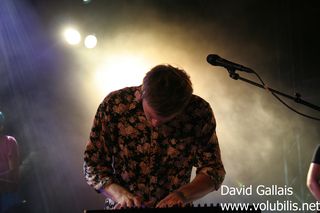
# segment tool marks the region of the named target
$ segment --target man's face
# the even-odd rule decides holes
[[[173,119],[176,115],[177,114],[170,115],[172,116],[164,117],[160,116],[156,114],[156,113],[144,98],[142,101],[142,103],[144,112],[146,117],[153,127],[156,127]]]

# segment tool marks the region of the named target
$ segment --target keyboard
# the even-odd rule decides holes
[[[249,211],[222,210],[221,208],[218,204],[217,206],[211,205],[209,206],[205,204],[206,205],[197,205],[199,206],[192,205],[184,207],[180,207],[162,208],[125,208],[113,210],[84,210],[84,213],[104,213],[108,212],[119,213],[170,213],[189,212],[201,213],[205,213],[224,212],[247,212]],[[254,210],[254,208],[251,208],[250,212],[255,213],[259,213],[262,211],[258,210]]]

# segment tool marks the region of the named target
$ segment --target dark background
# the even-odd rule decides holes
[[[88,79],[84,72],[84,61],[79,60],[79,56],[72,48],[65,45],[56,35],[61,23],[73,22],[84,31],[95,33],[105,47],[120,37],[123,47],[135,53],[151,47],[162,57],[157,62],[177,62],[183,67],[189,68],[196,92],[207,99],[213,107],[217,121],[217,130],[227,174],[224,184],[232,186],[251,185],[288,185],[294,187],[294,195],[289,197],[281,196],[261,197],[221,196],[219,192],[212,193],[198,202],[203,203],[234,202],[260,202],[264,200],[290,200],[294,202],[315,202],[305,186],[306,175],[313,151],[319,140],[319,121],[308,119],[289,110],[269,94],[248,84],[230,79],[224,70],[206,63],[206,55],[213,53],[252,68],[258,72],[269,86],[293,96],[298,92],[304,100],[319,106],[320,102],[319,84],[320,80],[318,65],[320,7],[317,1],[259,0],[197,0],[93,0],[87,4],[81,1],[0,0],[0,110],[6,114],[6,133],[16,137],[20,145],[22,160],[21,170],[22,176],[21,193],[29,212],[80,212],[84,209],[102,209],[103,198],[87,185],[82,174],[82,155],[96,108],[102,96],[93,101],[90,92],[86,93],[81,89]],[[320,118],[319,112],[284,99],[291,106],[306,114]],[[152,40],[145,41],[138,36],[142,34]],[[135,50],[130,50],[132,44],[138,45]],[[256,79],[240,72],[245,78]]]

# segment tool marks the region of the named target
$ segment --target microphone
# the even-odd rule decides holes
[[[219,56],[215,54],[209,54],[207,57],[207,62],[212,65],[216,66],[220,66],[225,67],[229,71],[233,71],[237,70],[242,71],[249,73],[254,73],[254,71],[253,70],[249,68],[233,62],[227,60],[222,58]]]

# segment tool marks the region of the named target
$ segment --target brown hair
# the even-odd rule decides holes
[[[159,116],[169,116],[175,113],[182,111],[189,101],[191,97],[193,92],[192,85],[189,75],[183,70],[169,65],[158,65],[151,69],[146,75],[143,80],[143,87],[142,96],[155,111]]]

